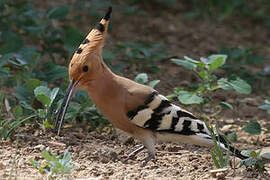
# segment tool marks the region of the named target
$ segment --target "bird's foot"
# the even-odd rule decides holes
[[[136,155],[143,151],[145,148],[146,147],[142,146],[138,148],[129,154],[127,155],[129,156],[125,157],[124,162],[126,162],[131,159],[131,160],[135,160],[136,159]]]
[[[144,161],[141,166],[142,167],[146,166],[147,163],[153,159],[155,159],[155,155],[151,154],[149,154],[149,156],[144,159]]]

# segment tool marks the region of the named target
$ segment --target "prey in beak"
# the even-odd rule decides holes
[[[59,136],[61,128],[61,127],[63,123],[67,108],[68,108],[70,101],[78,86],[79,85],[79,81],[77,82],[71,81],[69,85],[65,96],[64,97],[63,101],[59,110],[57,113],[55,124],[55,126],[54,130],[57,134]]]

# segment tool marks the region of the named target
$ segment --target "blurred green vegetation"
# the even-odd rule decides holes
[[[169,0],[153,0],[140,2],[135,0],[121,1],[100,1],[96,0],[90,1],[52,1],[0,0],[0,109],[0,136],[4,139],[8,138],[15,130],[26,122],[33,123],[44,130],[52,128],[56,110],[60,104],[69,80],[67,65],[74,51],[85,37],[81,25],[87,21],[87,27],[92,26],[99,21],[108,6],[113,6],[115,12],[131,17],[136,16],[142,17],[151,13],[156,14],[160,12],[173,13],[180,13],[177,7],[181,9],[186,18],[208,18],[220,21],[232,18],[249,18],[255,23],[269,24],[270,1],[264,0],[249,1],[241,0],[211,0],[205,1],[195,0],[185,1]],[[157,42],[134,41],[130,40],[125,42],[115,42],[113,48],[103,50],[103,56],[107,64],[116,72],[121,72],[125,67],[138,72],[156,73],[160,70],[159,65],[172,56],[164,43]],[[264,72],[251,73],[246,67],[256,63],[265,63],[267,59],[255,55],[254,48],[247,48],[221,47],[219,54],[224,54],[228,56],[227,63],[222,66],[223,72],[217,76],[222,77],[229,74],[238,76],[251,84],[260,81],[262,89],[268,79]],[[108,121],[96,108],[84,91],[78,91],[72,100],[66,116],[69,123],[79,122],[88,124],[91,130],[109,125]],[[155,86],[160,80],[148,82],[148,74],[139,74],[135,80],[141,83],[147,83],[151,86]],[[208,76],[216,78],[214,73]],[[193,87],[200,87],[199,82]],[[109,32],[113,27],[111,23]],[[113,15],[112,19],[118,17]],[[113,62],[116,58],[118,61]]]

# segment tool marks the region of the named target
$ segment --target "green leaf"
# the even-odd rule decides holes
[[[270,102],[267,100],[265,100],[265,104],[258,107],[261,109],[264,110],[270,110]]]
[[[24,108],[32,111],[36,111],[35,110],[31,105],[24,101],[20,101],[20,105]]]
[[[58,161],[58,158],[57,157],[46,150],[45,150],[41,152],[41,156],[47,161],[49,162],[52,161]]]
[[[68,68],[63,66],[57,65],[53,63],[49,63],[47,64],[43,64],[42,72],[44,73],[40,79],[45,81],[48,82],[52,82],[58,79],[64,78],[68,76]]]
[[[38,109],[38,116],[41,118],[45,118],[46,117],[46,113],[45,109]]]
[[[203,98],[200,97],[193,93],[191,93],[187,91],[179,91],[179,94],[178,99],[181,103],[186,104],[199,104],[203,102],[204,101]]]
[[[220,102],[220,104],[219,104],[222,108],[227,109],[233,110],[233,106],[232,105],[228,103],[223,101],[224,102]]]
[[[251,92],[251,86],[245,81],[238,77],[237,78],[236,80],[232,80],[231,79],[230,84],[238,93],[245,94],[250,94]]]
[[[225,64],[227,57],[227,55],[212,55],[208,57],[209,63],[210,63],[209,68],[211,71],[212,71],[220,67]]]
[[[227,78],[222,78],[220,79],[219,79],[217,83],[219,87],[225,90],[233,90],[233,88],[228,81]]]
[[[70,8],[70,6],[66,5],[61,5],[63,6],[59,6],[52,8],[50,8],[47,12],[47,16],[52,19],[63,19],[68,15]]]
[[[210,149],[210,153],[213,161],[217,169],[218,167],[218,169],[221,168],[221,164],[220,166],[218,159],[217,161],[216,154],[211,150]]]
[[[40,165],[38,161],[31,159],[29,159],[29,162],[37,169],[39,169]]]
[[[184,56],[184,59],[191,63],[196,64],[200,64],[201,62],[193,59],[187,56]]]
[[[238,77],[236,79],[228,81],[228,79],[227,78],[223,78],[219,79],[217,83],[219,87],[225,90],[230,90],[234,89],[235,90],[239,93],[244,94],[249,94],[251,91],[251,86],[245,81]]]
[[[62,40],[64,44],[65,49],[66,49],[70,52],[68,53],[73,53],[74,51],[80,44],[83,41],[84,37],[84,36],[81,31],[74,27],[65,25],[66,26],[63,26],[64,35],[62,39]]]
[[[139,83],[142,84],[144,84],[148,82],[148,77],[146,73],[141,73],[137,75],[134,80]]]
[[[26,82],[26,86],[28,90],[32,92],[36,87],[41,85],[41,81],[38,79],[30,78],[32,79],[30,79]]]
[[[153,88],[161,81],[159,80],[154,80],[150,82],[149,81],[149,86]]]
[[[248,167],[251,166],[255,165],[257,161],[257,160],[251,157],[250,158],[243,160],[241,164],[242,164]]]
[[[20,118],[23,114],[23,110],[21,106],[19,105],[18,105],[14,107],[13,112],[13,113],[16,118]]]
[[[248,124],[242,129],[245,131],[251,134],[255,134],[253,135],[257,134],[260,134],[261,132],[261,125],[257,122],[252,122]]]
[[[175,58],[171,59],[175,64],[185,67],[186,69],[195,71],[197,67],[197,65],[186,60],[174,59]]]
[[[39,87],[35,88],[34,92],[35,96],[45,107],[49,107],[50,106],[52,102],[50,98],[51,93],[50,89],[44,86],[37,86]]]
[[[49,97],[43,94],[40,94],[36,95],[37,100],[41,102],[45,107],[49,107],[51,103],[51,101]]]
[[[10,31],[5,31],[0,34],[0,54],[4,54],[17,51],[23,47],[24,42],[22,37]]]
[[[35,88],[34,92],[35,96],[36,96],[40,94],[42,94],[48,97],[50,97],[51,91],[48,87],[44,86],[39,86]]]
[[[204,80],[207,80],[208,78],[208,73],[205,71],[203,70],[199,72],[199,76]]]
[[[9,60],[13,57],[13,53],[6,53],[8,54],[1,55],[0,58],[0,67],[1,67]]]
[[[36,116],[37,115],[32,115],[30,116],[29,116],[23,119],[14,121],[10,126],[10,128],[7,133],[7,138],[9,136],[11,132],[21,125],[23,123],[32,118]]]
[[[246,150],[242,150],[244,151],[241,151],[241,153],[243,156],[250,157],[250,151]]]
[[[51,128],[52,130],[54,127],[54,125],[49,123],[48,119],[47,121],[46,119],[43,123],[43,126],[47,129]]]
[[[265,153],[260,156],[266,159],[269,159],[270,161],[270,153]]]
[[[251,151],[250,153],[250,157],[256,158],[257,157],[257,153],[255,151]]]
[[[50,95],[50,99],[52,103],[53,102],[57,95],[59,91],[59,88],[55,88],[51,91]]]

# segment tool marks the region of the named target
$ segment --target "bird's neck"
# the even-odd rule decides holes
[[[103,73],[98,76],[94,81],[89,82],[87,86],[85,88],[87,91],[92,101],[107,119],[113,124],[117,127],[123,130],[130,132],[129,127],[127,127],[122,123],[125,119],[125,114],[123,113],[124,109],[125,106],[123,97],[125,97],[126,89],[122,87],[122,85],[119,81],[119,76],[118,76],[111,71],[107,66],[104,66]]]

